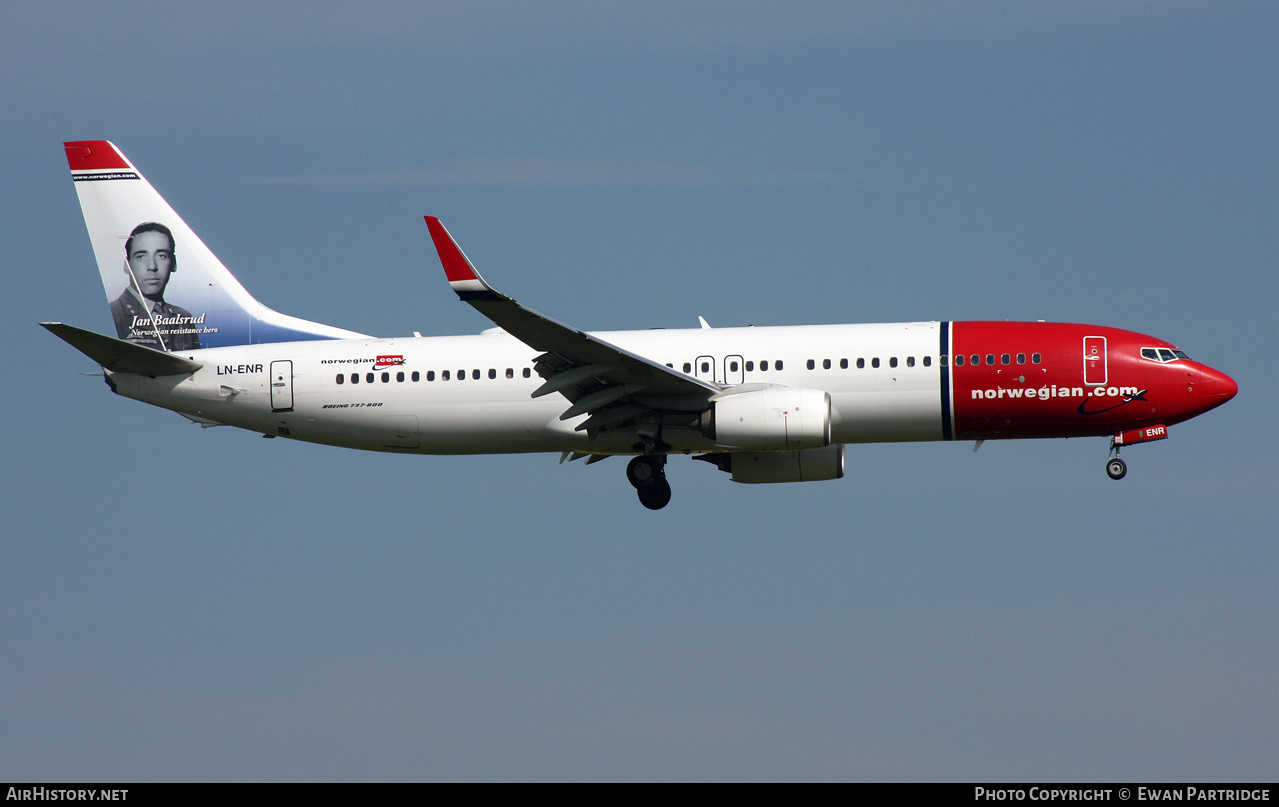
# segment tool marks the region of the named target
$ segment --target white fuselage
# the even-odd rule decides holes
[[[502,331],[467,336],[305,341],[218,348],[181,353],[205,365],[192,375],[151,378],[123,373],[110,377],[118,393],[207,421],[329,445],[407,453],[456,454],[574,451],[598,453],[633,453],[635,430],[605,431],[594,440],[573,428],[587,416],[559,420],[570,403],[558,393],[531,398],[543,381],[532,368],[537,353]],[[832,443],[943,440],[938,354],[941,322],[598,332],[594,337],[723,387],[762,383],[823,390],[832,398]],[[676,451],[712,451],[718,446],[693,426],[667,426],[662,437]]]

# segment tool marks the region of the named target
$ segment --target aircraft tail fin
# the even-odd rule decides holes
[[[281,314],[258,303],[114,145],[107,141],[75,141],[63,143],[119,339],[165,351],[183,351],[222,346],[321,339],[361,338],[362,334]]]

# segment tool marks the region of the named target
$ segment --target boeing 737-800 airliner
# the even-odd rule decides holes
[[[115,324],[114,338],[55,322],[44,326],[98,363],[112,392],[175,411],[204,426],[231,425],[264,434],[357,449],[426,454],[560,452],[562,460],[630,456],[626,474],[646,508],[661,509],[672,497],[664,466],[670,454],[694,454],[745,484],[840,479],[846,443],[1109,436],[1108,475],[1119,480],[1127,471],[1118,451],[1129,444],[1166,438],[1169,427],[1224,404],[1238,392],[1234,381],[1163,340],[1115,328],[1042,322],[931,322],[753,327],[587,332],[559,323],[495,291],[478,273],[437,218],[425,220],[452,290],[496,325],[480,335],[379,338],[295,318],[265,308],[251,296],[113,144],[80,140],[64,146]]]

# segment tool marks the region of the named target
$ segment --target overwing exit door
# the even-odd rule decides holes
[[[715,383],[716,359],[710,356],[700,356],[696,358],[695,369],[695,377],[699,379],[707,381],[711,383]]]
[[[741,355],[728,355],[723,361],[723,383],[730,386],[744,384],[744,361]]]

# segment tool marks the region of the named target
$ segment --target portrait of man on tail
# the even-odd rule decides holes
[[[174,239],[171,230],[162,223],[144,222],[133,229],[125,244],[125,272],[128,277],[128,286],[110,306],[118,337],[131,342],[162,350],[183,351],[200,349],[199,332],[204,316],[195,317],[188,310],[164,301],[164,293],[170,277],[177,269],[177,259]]]

